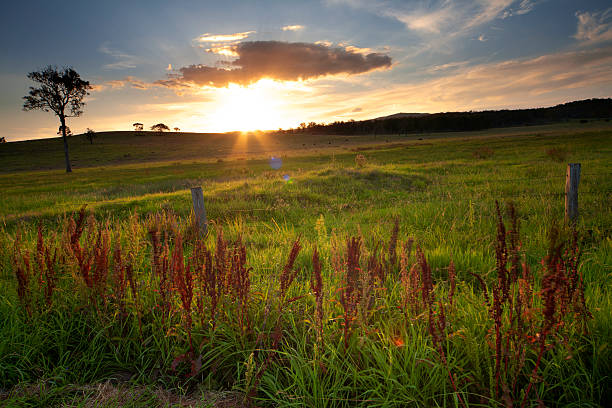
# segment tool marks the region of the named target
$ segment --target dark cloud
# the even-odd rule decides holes
[[[237,54],[238,58],[229,64],[230,69],[226,69],[202,65],[193,65],[181,68],[179,74],[171,75],[168,79],[157,81],[158,84],[171,87],[178,87],[190,84],[223,87],[231,83],[246,85],[253,83],[263,78],[269,78],[290,81],[310,79],[328,75],[341,74],[353,75],[391,66],[391,57],[378,53],[370,53],[366,55],[342,48],[333,48],[323,44],[301,43],[292,43],[276,41],[253,41],[236,44],[232,50]]]

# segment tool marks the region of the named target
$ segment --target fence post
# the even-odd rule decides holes
[[[193,187],[191,189],[193,208],[196,223],[201,235],[205,235],[207,232],[207,223],[206,214],[202,189],[201,187]]]
[[[567,168],[565,192],[565,218],[566,222],[575,222],[578,216],[578,190],[580,178],[581,164],[579,163],[570,163]]]

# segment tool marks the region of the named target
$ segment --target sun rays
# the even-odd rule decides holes
[[[215,90],[216,96],[215,108],[208,117],[207,127],[220,131],[234,130],[239,131],[267,130],[276,129],[283,121],[283,117],[287,117],[289,113],[286,108],[284,89],[284,84],[274,81],[265,79],[248,86],[243,86],[231,84],[226,87]]]

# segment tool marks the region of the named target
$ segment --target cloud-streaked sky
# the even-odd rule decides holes
[[[573,100],[597,97],[612,97],[612,8],[609,0],[421,0],[223,1],[36,1],[4,4],[0,22],[2,57],[0,61],[0,105],[1,135],[10,140],[57,136],[58,120],[49,113],[21,111],[22,99],[32,84],[26,78],[27,73],[49,65],[70,65],[94,85],[83,116],[68,122],[76,134],[88,127],[97,130],[130,130],[133,122],[142,122],[147,127],[159,122],[188,131],[219,131],[297,127],[300,122],[363,119],[401,112],[434,112],[548,106]]]

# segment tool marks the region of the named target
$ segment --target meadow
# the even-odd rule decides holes
[[[571,123],[460,133],[362,136],[328,135],[99,133],[93,145],[80,136],[70,138],[75,173],[63,173],[60,140],[0,144],[0,320],[0,403],[9,406],[149,406],[154,405],[229,406],[603,406],[612,399],[612,206],[612,125],[606,122]],[[574,230],[564,223],[565,170],[569,162],[581,162],[580,215]],[[202,186],[210,228],[207,237],[199,236],[191,218],[191,186]]]

